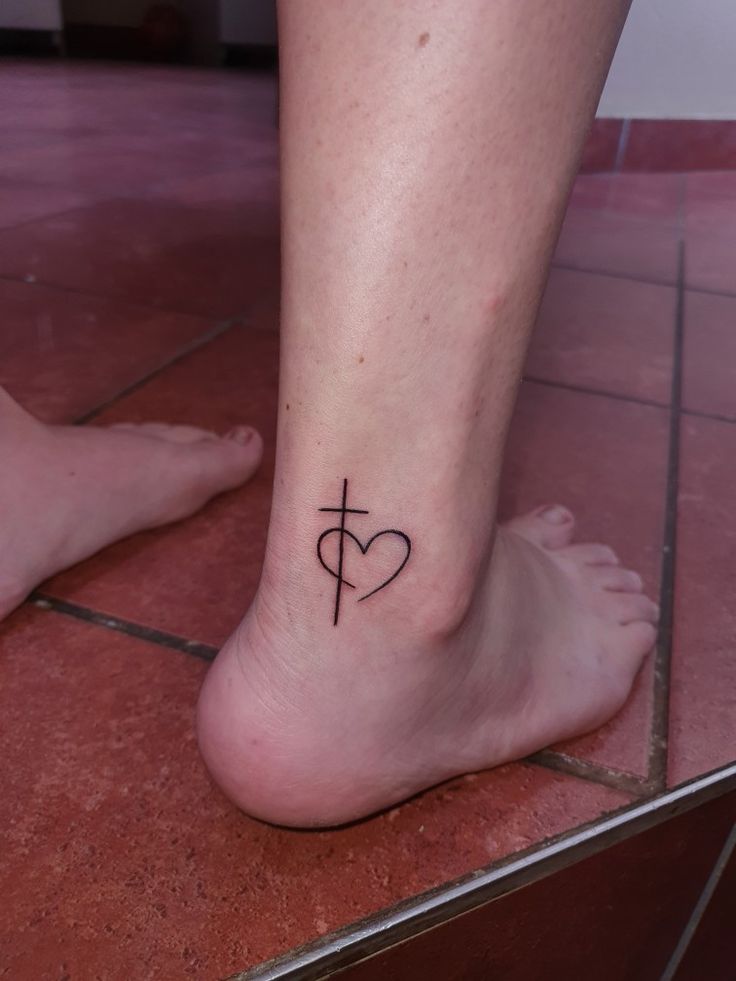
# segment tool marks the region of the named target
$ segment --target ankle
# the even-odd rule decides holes
[[[357,589],[342,588],[337,625],[334,621],[337,579],[322,567],[315,545],[324,529],[312,531],[312,541],[300,534],[302,557],[297,560],[292,543],[298,536],[286,536],[283,519],[275,515],[258,593],[252,609],[262,636],[273,636],[286,631],[292,638],[310,644],[309,638],[319,638],[319,647],[327,640],[340,644],[382,643],[381,638],[390,638],[392,646],[403,644],[414,647],[445,643],[464,627],[475,605],[477,592],[486,580],[495,534],[495,523],[474,536],[454,522],[427,521],[393,522],[390,530],[404,531],[411,544],[407,562],[393,581],[363,601],[358,597],[395,572],[396,564],[362,579],[361,563],[370,556],[370,550],[363,556],[351,540],[346,548],[344,578],[349,582],[354,578]],[[353,525],[363,544],[382,531],[385,520],[363,532]],[[393,536],[397,547],[403,543],[397,536]],[[395,562],[401,562],[405,556],[401,552]],[[323,555],[329,565],[331,556]]]

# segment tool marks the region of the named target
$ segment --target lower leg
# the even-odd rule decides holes
[[[277,468],[268,548],[260,590],[245,620],[210,672],[200,703],[200,745],[216,779],[240,806],[268,819],[298,824],[333,822],[357,817],[459,772],[506,761],[601,723],[621,705],[653,637],[655,611],[635,574],[619,569],[605,546],[570,546],[572,517],[560,511],[558,523],[533,514],[497,530],[495,512],[502,453],[523,359],[571,180],[626,9],[622,2],[508,0],[402,5],[386,1],[368,5],[282,4],[283,257],[283,344]],[[347,488],[347,506],[369,514],[319,511],[342,506]]]
[[[261,453],[261,439],[253,430],[241,426],[225,440],[195,427],[160,424],[123,425],[106,428],[91,426],[48,426],[31,417],[0,387],[0,454],[4,463],[0,495],[0,620],[20,603],[35,586],[49,576],[85,558],[114,541],[138,531],[174,521],[193,513],[214,495],[243,483],[257,469]]]

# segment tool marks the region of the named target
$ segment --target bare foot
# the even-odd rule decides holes
[[[654,643],[658,607],[643,595],[640,576],[621,567],[611,549],[601,544],[572,544],[574,518],[562,507],[535,510],[498,529],[490,561],[455,626],[427,622],[425,628],[389,611],[348,639],[329,625],[316,637],[297,629],[265,581],[244,623],[220,654],[205,683],[199,706],[200,746],[210,770],[225,792],[244,810],[267,821],[298,826],[337,824],[372,813],[451,776],[515,760],[554,742],[597,728],[622,707],[644,658]]]
[[[225,439],[195,427],[158,424],[120,425],[108,428],[43,425],[23,410],[0,388],[0,442],[4,472],[0,488],[0,619],[16,607],[39,582],[127,535],[186,517],[215,495],[244,483],[258,467],[262,450],[261,438],[254,430],[241,426]]]

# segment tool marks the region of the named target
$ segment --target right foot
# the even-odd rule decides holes
[[[237,427],[227,439],[195,427],[152,423],[137,425],[123,424],[107,428],[88,426],[47,426],[32,418],[0,388],[0,447],[4,467],[0,490],[0,619],[11,612],[39,582],[127,535],[183,518],[196,511],[214,495],[244,483],[258,467],[263,446],[259,435],[247,427]]]
[[[387,593],[378,619],[354,605],[343,627],[304,628],[312,613],[274,593],[268,574],[245,621],[220,654],[205,683],[199,707],[200,746],[211,771],[226,793],[247,812],[272,822],[299,826],[343,823],[389,806],[431,785],[461,773],[486,768],[523,757],[554,742],[592,730],[608,720],[624,704],[640,666],[655,640],[656,605],[643,595],[640,576],[620,566],[611,548],[598,544],[572,544],[573,518],[564,508],[533,511],[498,528],[491,557],[462,613],[453,622],[433,620],[431,613],[413,618],[407,605],[393,606]]]

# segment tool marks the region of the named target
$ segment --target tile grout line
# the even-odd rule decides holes
[[[668,753],[668,737],[671,664],[675,611],[674,607],[680,455],[680,435],[682,388],[682,364],[684,321],[685,246],[681,239],[679,246],[677,297],[675,316],[672,387],[670,415],[665,514],[661,568],[660,597],[660,617],[654,668],[655,683],[653,697],[653,709],[649,751],[649,783],[653,789],[662,791],[666,788]]]
[[[524,375],[521,380],[534,384],[576,393],[599,397],[641,406],[669,410],[669,403],[628,395],[605,389],[599,389],[570,382],[558,381],[531,375]],[[681,417],[690,417],[706,419],[729,424],[736,424],[736,417],[702,410],[681,407],[680,412]]]
[[[732,416],[716,413],[711,413],[694,409],[683,409],[681,411],[681,416],[685,418],[689,417],[703,419],[707,419],[732,425],[736,423],[736,416]]]
[[[107,292],[103,293],[67,286],[42,279],[21,277],[0,273],[0,281],[52,290],[76,296],[85,297],[108,302],[123,303],[141,308],[151,313],[167,314],[176,316],[193,317],[203,320],[213,319],[211,315],[194,312],[190,310],[180,310],[167,306],[159,306],[136,299],[131,299],[122,294],[111,293]]]
[[[550,265],[550,269],[555,269],[628,281],[648,285],[676,289],[678,285],[677,279],[669,280],[640,276],[635,274],[578,265],[554,261]],[[684,288],[690,293],[695,293],[710,296],[717,296],[736,300],[736,292],[688,285]],[[680,235],[680,229],[675,229]]]
[[[212,328],[190,342],[150,371],[121,389],[113,395],[78,417],[73,421],[73,425],[83,425],[97,417],[101,413],[121,399],[138,390],[158,375],[189,355],[204,347],[212,341],[234,327],[244,323],[246,314],[236,316],[217,322]]]
[[[526,757],[521,760],[550,770],[568,775],[640,798],[647,796],[652,792],[648,778],[629,773],[556,751],[545,749]]]
[[[139,639],[147,641],[155,645],[193,656],[206,661],[212,661],[218,652],[218,648],[212,645],[187,639],[180,636],[108,615],[78,604],[59,599],[39,591],[34,591],[26,602],[39,609],[57,613]]]
[[[19,222],[13,224],[0,227],[0,233],[14,231],[21,229],[28,225],[49,220],[54,220],[70,213],[92,207],[110,199],[103,197],[91,199],[89,204],[79,204],[47,213],[24,219]],[[37,181],[19,181],[19,183],[33,184],[34,188],[57,189],[64,190],[64,184],[54,185],[46,183],[40,183]],[[0,278],[8,278],[4,276]]]
[[[617,401],[622,401],[630,404],[666,410],[670,408],[668,403],[632,396],[603,389],[598,389],[573,383],[553,380],[525,374],[523,380],[530,383],[577,393],[611,399]]]

